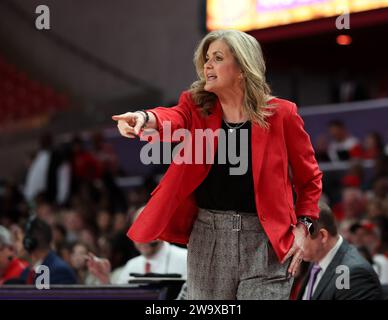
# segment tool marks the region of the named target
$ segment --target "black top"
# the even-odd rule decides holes
[[[233,129],[232,133],[223,120],[221,128],[225,131],[226,143],[222,143],[220,138],[218,145],[213,164],[206,178],[196,190],[195,194],[198,207],[207,209],[220,210],[231,210],[243,212],[256,212],[254,194],[251,149],[251,121],[244,124],[228,123],[231,127],[241,127],[238,129]],[[237,173],[230,172],[230,168],[240,168]],[[240,135],[245,139],[241,140],[242,147],[240,151]],[[219,158],[221,151],[224,155],[223,160]],[[228,156],[228,149],[231,149],[230,153],[235,157]],[[243,133],[240,130],[245,129]]]

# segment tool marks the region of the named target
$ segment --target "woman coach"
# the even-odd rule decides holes
[[[188,129],[194,137],[196,129],[225,130],[228,141],[238,141],[244,129],[248,134],[245,143],[248,147],[248,170],[242,175],[231,175],[229,170],[234,164],[217,162],[215,154],[228,151],[223,148],[217,148],[217,138],[215,142],[214,164],[172,163],[160,183],[151,194],[151,198],[143,211],[127,233],[130,238],[138,242],[147,242],[157,239],[188,245],[188,299],[288,299],[294,274],[303,257],[303,243],[312,220],[319,218],[318,202],[321,192],[321,172],[318,167],[310,141],[294,103],[271,96],[265,77],[265,65],[260,45],[252,36],[239,31],[229,30],[210,32],[200,43],[193,57],[199,79],[180,97],[178,105],[170,108],[159,107],[145,111],[130,112],[112,117],[117,121],[120,133],[128,138],[138,136],[144,128],[153,128],[163,133],[163,124],[169,122],[173,132],[178,129]],[[293,201],[292,184],[297,195],[295,207]],[[237,140],[232,139],[233,134],[237,135]]]

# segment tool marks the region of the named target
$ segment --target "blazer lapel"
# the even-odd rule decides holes
[[[258,123],[252,123],[251,141],[252,161],[252,166],[255,196],[259,194],[257,189],[259,184],[261,169],[268,139],[269,135],[269,130],[262,128]],[[258,201],[256,198],[256,206],[258,205]]]
[[[214,132],[221,128],[222,114],[222,108],[220,103],[218,99],[217,99],[214,107],[211,114],[207,117],[206,118],[206,128],[210,129]],[[215,150],[216,152],[218,145],[218,139],[215,139],[214,144],[214,151],[212,155],[214,159]]]
[[[347,242],[344,240],[339,249],[323,275],[323,276],[319,282],[317,287],[312,296],[312,300],[317,300],[321,294],[324,289],[328,286],[332,278],[335,276],[336,272],[336,268],[341,262],[343,257],[347,250],[348,246]]]
[[[177,188],[178,198],[183,199],[194,192],[194,191],[202,182],[206,177],[210,170],[212,164],[207,164],[206,161],[207,156],[207,152],[210,152],[210,156],[214,164],[215,155],[218,147],[218,140],[216,137],[212,142],[207,141],[203,151],[202,157],[203,162],[198,164],[193,163],[193,164],[188,166],[189,170],[180,170],[180,183],[186,187],[184,188]],[[193,136],[192,137],[193,148],[195,149],[197,147],[195,144],[195,129],[200,129],[204,130],[208,129],[214,132],[221,128],[222,114],[222,110],[221,105],[218,98],[214,107],[211,113],[204,118],[203,128],[196,128],[191,132]],[[179,180],[174,182],[178,184]]]

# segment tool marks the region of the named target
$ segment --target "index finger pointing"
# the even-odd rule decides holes
[[[114,115],[113,114],[112,119],[116,121],[121,120],[126,120],[126,118],[124,114],[120,114],[122,115]]]

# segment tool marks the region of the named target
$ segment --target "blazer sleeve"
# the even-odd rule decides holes
[[[296,105],[292,103],[288,117],[286,117],[284,125],[286,146],[287,150],[288,160],[291,166],[293,186],[297,196],[295,207],[295,212],[297,216],[306,216],[316,220],[319,216],[318,202],[320,198],[322,190],[322,173],[315,158],[315,154],[309,136],[304,129],[304,123],[297,111]]]
[[[152,109],[148,109],[147,112],[152,112],[155,116],[157,120],[157,125],[159,136],[162,141],[171,141],[171,135],[175,130],[180,129],[186,129],[190,128],[191,124],[192,115],[191,114],[191,106],[193,103],[191,99],[191,95],[187,90],[180,95],[179,101],[177,105],[172,107],[157,107]]]

